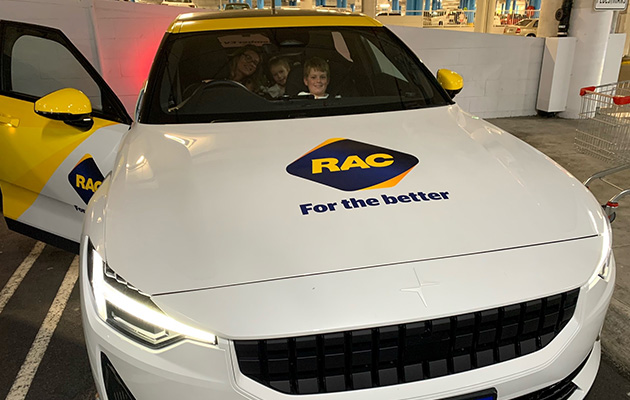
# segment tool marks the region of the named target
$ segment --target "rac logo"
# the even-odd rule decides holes
[[[100,185],[101,185],[104,178],[100,170],[91,155],[86,154],[73,169],[68,176],[68,180],[70,184],[85,203],[87,204]]]
[[[393,187],[419,162],[415,156],[390,149],[348,139],[337,138],[328,140],[311,150],[306,154],[287,166],[286,170],[289,174],[345,191],[352,191]]]

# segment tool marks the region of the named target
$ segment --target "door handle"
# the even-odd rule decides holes
[[[10,116],[2,115],[0,115],[0,123],[7,124],[13,127],[17,127],[19,124],[19,120],[18,118],[14,118]]]

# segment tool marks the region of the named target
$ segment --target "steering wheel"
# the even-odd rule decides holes
[[[210,89],[221,88],[231,88],[242,89],[248,92],[250,91],[242,84],[238,82],[227,79],[220,79],[216,80],[203,80],[192,84],[187,87],[183,92],[183,99],[177,106],[169,108],[169,112],[178,110],[187,104],[189,100],[202,91]]]
[[[203,89],[205,90],[213,88],[228,87],[240,88],[243,89],[248,90],[246,86],[239,82],[227,79],[220,79],[216,80],[204,80],[200,83],[204,84]]]

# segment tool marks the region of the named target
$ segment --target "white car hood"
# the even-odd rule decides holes
[[[321,118],[194,125],[135,125],[122,145],[121,156],[113,174],[107,202],[105,231],[106,257],[111,268],[145,293],[158,294],[233,286],[268,281],[487,252],[586,237],[603,233],[606,223],[600,207],[587,189],[567,172],[538,151],[496,127],[463,113],[456,105],[418,110]],[[344,191],[290,174],[286,167],[313,149],[332,138],[344,138],[402,152],[420,160],[394,187],[352,191]],[[440,200],[385,204],[382,196],[394,197],[418,193],[449,193]],[[379,205],[345,209],[341,201],[353,199],[377,198]],[[300,205],[337,203],[335,211],[302,213]]]

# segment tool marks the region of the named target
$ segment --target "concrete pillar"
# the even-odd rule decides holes
[[[625,14],[621,14],[620,12],[619,17],[620,21],[619,22],[619,28],[618,32],[623,32],[630,33],[630,18],[627,13]],[[627,34],[624,49],[624,53],[622,54],[626,55],[630,54],[630,34]]]
[[[593,0],[574,0],[568,32],[570,37],[576,37],[577,41],[571,80],[569,86],[569,92],[566,111],[559,115],[565,118],[578,118],[580,109],[581,99],[579,95],[579,88],[587,86],[600,85],[604,66],[604,62],[612,23],[613,11],[593,11]]]
[[[362,10],[361,12],[366,15],[374,18],[376,14],[376,0],[363,0],[362,3]]]
[[[491,30],[493,23],[496,5],[496,0],[478,0],[476,3],[476,11],[474,19],[474,31],[484,33],[491,32]]]
[[[422,0],[407,0],[406,16],[407,15],[419,15],[420,13],[419,11],[422,7]]]
[[[555,14],[558,9],[561,8],[563,0],[544,0],[541,5],[539,25],[538,27],[537,34],[538,37],[553,37],[557,36],[558,30],[558,26],[559,22],[555,18]]]
[[[468,22],[470,22],[474,21],[474,18],[476,13],[474,12],[477,8],[476,0],[468,0],[468,5],[467,9],[470,11],[466,13],[466,18]]]

